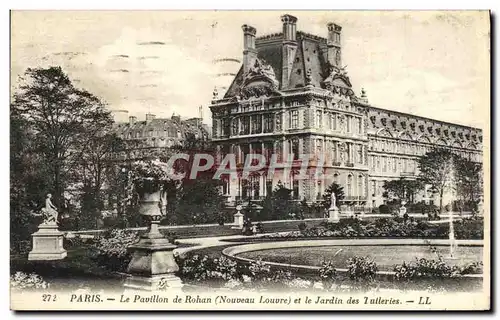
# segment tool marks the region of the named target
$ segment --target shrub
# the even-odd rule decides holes
[[[374,281],[376,274],[378,270],[377,264],[370,258],[366,257],[352,257],[354,258],[349,258],[347,262],[348,266],[348,270],[347,272],[349,279],[359,283],[363,283],[367,284]]]
[[[17,272],[10,277],[10,284],[12,288],[21,289],[45,289],[49,287],[48,283],[44,281],[42,277],[34,273],[29,274],[29,275],[23,272]]]
[[[388,205],[383,204],[379,206],[379,212],[382,214],[388,214],[390,213],[390,209]]]
[[[319,275],[324,287],[329,288],[334,284],[337,279],[337,272],[335,267],[331,261],[327,261],[329,262],[324,262],[322,266],[319,270]]]
[[[94,240],[94,252],[92,256],[99,266],[100,265],[112,271],[117,271],[121,272],[125,271],[131,259],[131,255],[127,251],[128,246],[138,241],[138,233],[129,231],[115,229],[107,233],[106,233]]]
[[[454,273],[453,272],[453,268],[445,264],[445,262],[441,259],[429,259],[421,258],[412,263],[408,263],[404,262],[400,265],[396,265],[394,268],[395,275],[395,279],[401,281],[405,281],[423,279],[439,279],[451,277]]]
[[[307,224],[303,222],[302,222],[298,224],[298,229],[302,232],[306,230],[307,228]]]
[[[331,223],[324,221],[317,227],[311,227],[300,231],[290,232],[286,234],[279,234],[265,236],[269,238],[284,238],[289,237],[293,238],[300,237],[329,237],[352,238],[368,238],[372,237],[385,238],[428,238],[443,239],[448,238],[449,228],[448,224],[434,224],[409,218],[405,220],[404,218],[397,217],[393,218],[387,218],[377,219],[373,221],[361,221],[355,218],[341,219],[339,223]],[[482,219],[466,219],[455,223],[455,234],[457,239],[483,239],[483,224]]]
[[[194,281],[194,282],[205,281],[220,282],[238,278],[238,267],[236,262],[224,256],[217,258],[212,258],[206,255],[202,256],[198,255],[194,255],[185,259],[178,258],[177,262],[179,266],[179,274],[183,280]]]

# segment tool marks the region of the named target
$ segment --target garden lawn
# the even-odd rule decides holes
[[[417,258],[437,259],[437,255],[431,252],[429,246],[405,245],[407,246],[389,246],[330,246],[299,248],[292,248],[272,249],[247,252],[239,254],[238,257],[246,258],[256,260],[261,259],[264,261],[289,264],[315,266],[321,267],[324,261],[331,261],[336,268],[347,268],[347,260],[355,256],[362,257],[371,257],[377,264],[380,271],[393,271],[395,264],[400,264],[404,261],[409,262],[413,261]],[[483,247],[464,246],[458,247],[456,254],[460,259],[452,260],[446,259],[449,255],[449,247],[445,246],[436,246],[437,250],[447,264],[461,266],[473,262],[482,261],[483,253]],[[341,249],[343,250],[335,256],[335,253]]]

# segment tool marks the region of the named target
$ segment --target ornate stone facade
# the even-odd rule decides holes
[[[480,130],[376,108],[369,105],[364,90],[359,98],[354,93],[346,68],[341,66],[341,27],[335,24],[328,24],[328,39],[296,31],[297,18],[287,15],[282,17],[283,33],[255,38],[256,29],[247,25],[243,26],[245,43],[243,65],[223,98],[214,98],[210,107],[213,120],[213,139],[222,156],[234,152],[238,163],[243,167],[244,155],[252,153],[264,154],[268,160],[271,154],[277,154],[282,163],[291,154],[292,170],[278,169],[270,177],[264,169],[258,174],[247,179],[238,178],[227,182],[224,192],[233,199],[261,198],[268,194],[279,182],[293,190],[293,197],[298,200],[316,201],[333,181],[343,185],[346,197],[341,205],[357,210],[379,205],[381,195],[379,188],[384,180],[416,175],[416,159],[435,144],[446,146],[465,155],[480,159],[482,134]],[[312,176],[308,179],[297,179],[301,154],[308,154],[314,158],[307,172],[315,172],[319,167],[324,173],[324,180]]]

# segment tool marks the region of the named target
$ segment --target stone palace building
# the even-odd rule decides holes
[[[210,127],[203,123],[203,119],[200,110],[200,116],[196,118],[183,119],[178,115],[173,114],[170,118],[158,118],[153,114],[147,113],[144,120],[138,120],[136,116],[129,116],[126,122],[124,115],[115,118],[114,130],[118,137],[122,138],[127,144],[127,150],[129,158],[140,158],[146,155],[162,149],[177,146],[182,146],[186,140],[190,137],[197,140],[210,141],[211,132]]]
[[[353,208],[367,208],[379,206],[384,200],[382,196],[384,181],[403,177],[414,178],[418,174],[417,159],[436,146],[446,147],[476,161],[482,161],[482,131],[479,129],[383,109],[369,105],[364,91],[358,96],[353,90],[348,74],[342,66],[341,26],[329,22],[325,29],[326,38],[302,32],[297,30],[297,17],[285,14],[282,18],[283,32],[257,37],[257,29],[248,25],[242,25],[244,41],[242,66],[224,96],[220,97],[215,93],[210,107],[213,119],[212,138],[221,157],[229,153],[234,153],[240,166],[248,153],[277,154],[284,160],[284,155],[292,154],[293,160],[293,170],[277,169],[272,176],[268,176],[266,170],[248,178],[228,179],[223,192],[233,200],[244,199],[260,199],[270,192],[279,182],[293,190],[293,197],[298,200],[316,201],[333,181],[343,186],[345,194],[343,205]],[[300,164],[298,159],[301,154],[317,155],[310,165],[312,172],[318,165],[319,155],[323,155],[325,179],[296,179]],[[436,197],[426,192],[421,195],[419,200],[438,201]]]

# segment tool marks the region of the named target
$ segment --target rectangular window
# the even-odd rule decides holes
[[[235,136],[238,135],[238,123],[239,119],[237,118],[233,118],[231,121],[231,135]]]
[[[291,112],[290,124],[290,128],[294,129],[298,128],[298,110],[295,110]]]
[[[290,149],[293,156],[293,160],[298,160],[299,158],[299,141],[296,139],[290,141]]]
[[[252,133],[261,133],[262,131],[262,120],[261,115],[254,115],[250,118],[252,118]]]
[[[266,133],[273,132],[274,130],[274,115],[272,114],[265,114],[264,117],[264,132]]]
[[[242,118],[242,130],[241,134],[247,135],[250,134],[250,120],[248,116],[246,116]]]
[[[322,112],[321,110],[317,110],[316,113],[317,122],[317,126],[318,128],[322,128],[323,123]]]
[[[348,116],[346,116],[347,126],[347,132],[350,133],[351,131],[351,123],[352,117]]]
[[[223,134],[224,136],[228,136],[230,131],[230,123],[229,119],[225,118],[223,119],[222,120],[222,124]]]

